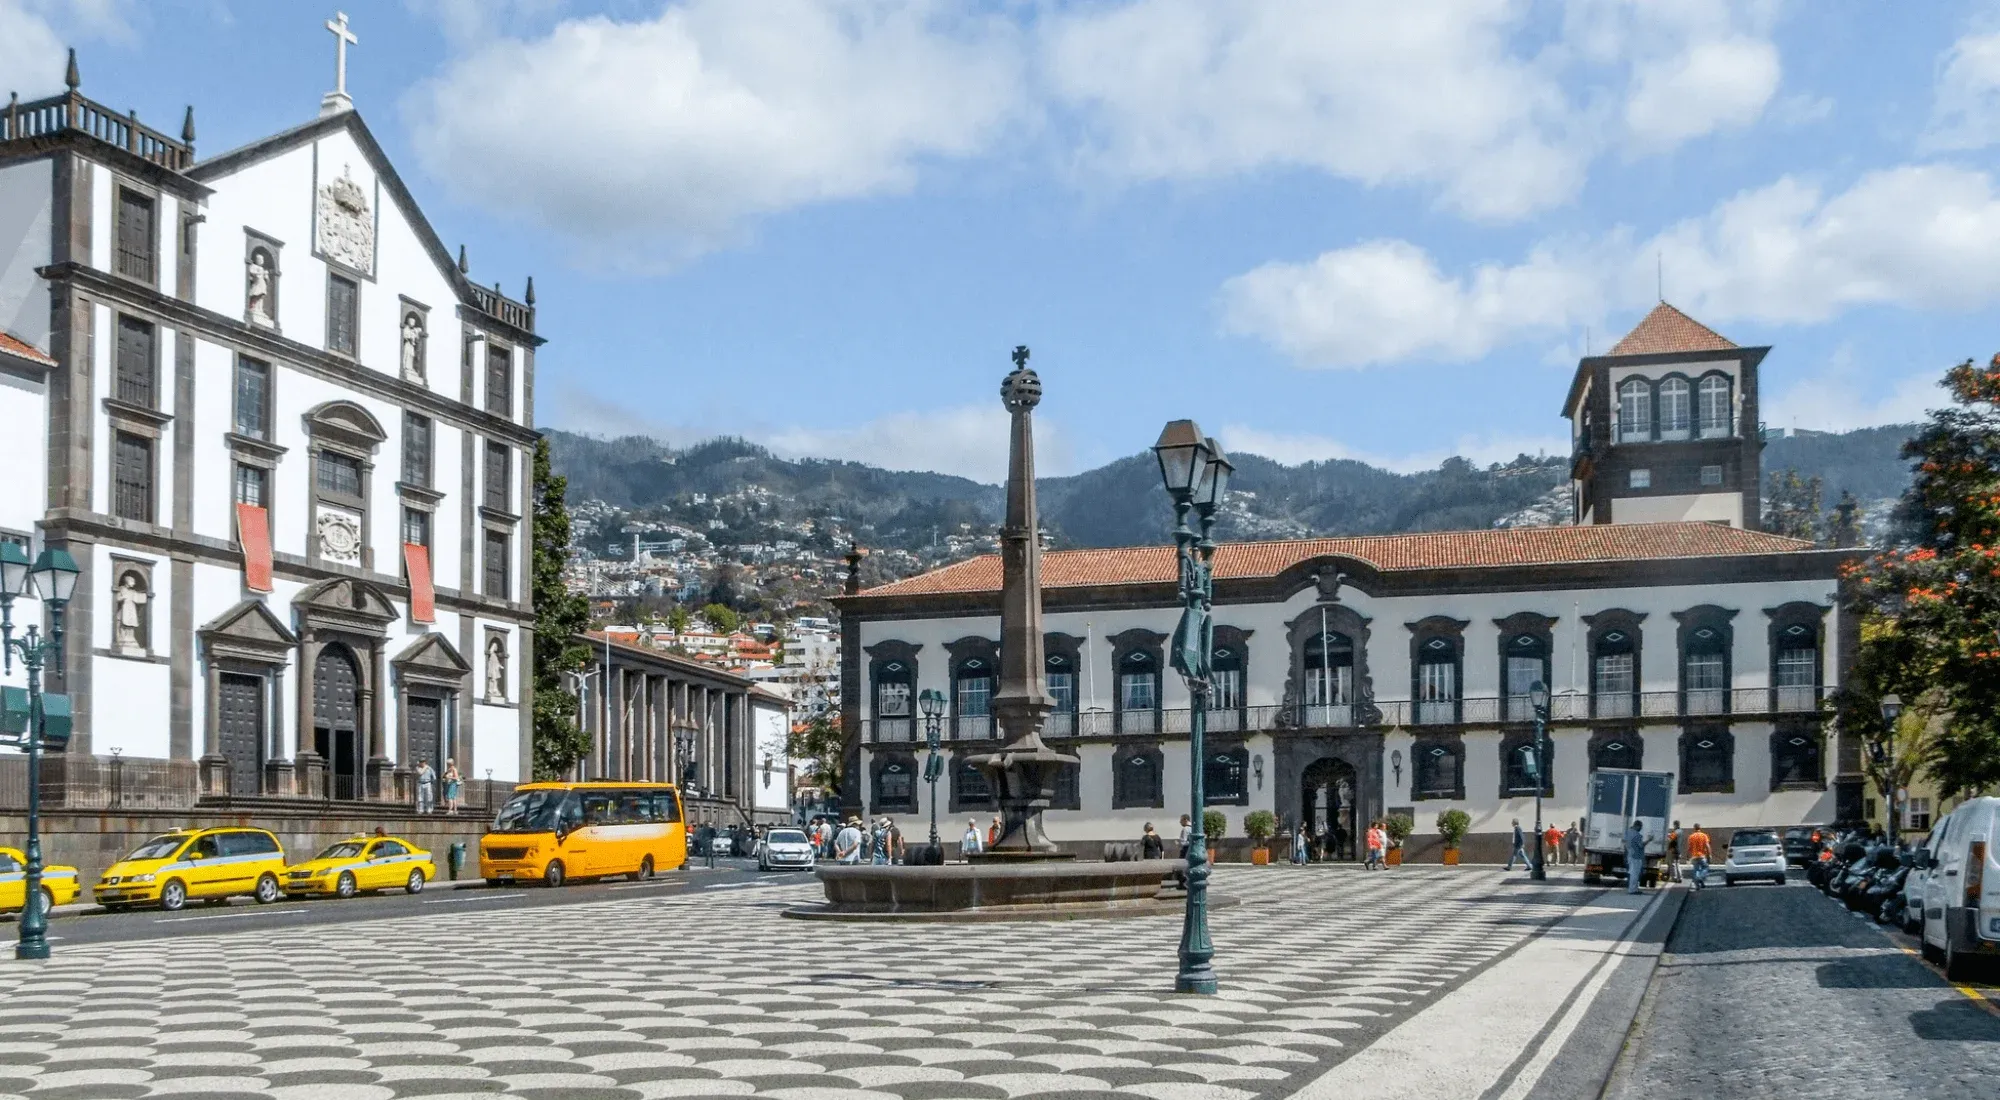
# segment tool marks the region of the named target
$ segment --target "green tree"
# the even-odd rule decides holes
[[[1778,534],[1815,542],[1820,541],[1824,530],[1822,511],[1823,481],[1819,476],[1803,476],[1795,469],[1788,468],[1770,473],[1766,493],[1766,509],[1763,524],[1765,530]]]
[[[689,611],[683,606],[678,604],[670,609],[666,617],[666,621],[670,630],[677,635],[685,633],[689,627],[692,617]]]
[[[739,617],[735,611],[721,603],[711,603],[701,608],[701,614],[716,631],[725,635],[735,633],[741,625]]]
[[[841,791],[845,758],[845,746],[838,713],[823,710],[801,724],[795,725],[788,736],[787,748],[788,756],[812,774],[817,785],[828,791]]]
[[[566,503],[566,478],[552,474],[548,441],[539,440],[534,451],[531,584],[536,619],[533,652],[533,769],[536,780],[564,777],[589,750],[591,740],[578,721],[578,701],[564,682],[564,675],[581,669],[588,660],[588,650],[580,638],[589,625],[589,602],[585,596],[569,591],[562,574],[570,553],[571,525]]]
[[[1844,727],[1881,737],[1881,720],[1864,694],[1894,687],[1908,704],[1922,698],[1928,710],[1945,716],[1934,730],[1926,720],[1922,764],[1947,798],[2000,785],[2000,355],[1983,368],[1967,361],[1948,371],[1943,382],[1953,405],[1935,411],[1902,453],[1915,464],[1914,479],[1894,515],[1897,546],[1873,558],[1852,576],[1856,597],[1873,629],[1864,636],[1862,670],[1839,703]]]

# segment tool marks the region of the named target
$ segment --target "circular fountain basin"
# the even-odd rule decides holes
[[[827,896],[824,904],[795,906],[783,915],[804,919],[872,921],[955,921],[964,922],[1073,919],[1179,914],[1184,906],[1184,895],[1177,890],[1163,891],[1163,884],[1186,865],[1182,859],[1159,859],[1100,863],[1075,861],[989,862],[935,866],[821,865],[817,870]],[[1211,908],[1234,903],[1210,894]]]

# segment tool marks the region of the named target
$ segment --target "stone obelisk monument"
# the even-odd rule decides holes
[[[1004,834],[975,860],[982,862],[1067,859],[1043,833],[1042,814],[1050,805],[1060,768],[1077,764],[1079,758],[1057,752],[1042,742],[1041,731],[1055,703],[1047,688],[1040,570],[1041,556],[1035,489],[1032,413],[1042,396],[1041,380],[1027,365],[1029,349],[1022,345],[1013,351],[1014,370],[1002,381],[1001,396],[1011,418],[1006,515],[1000,535],[1003,575],[1001,609],[1001,675],[991,707],[1004,742],[999,751],[970,760],[988,776],[1002,813]]]

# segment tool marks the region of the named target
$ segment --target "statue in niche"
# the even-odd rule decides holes
[[[486,696],[491,701],[504,701],[506,697],[506,655],[504,639],[496,635],[489,638],[486,653]]]
[[[272,304],[272,289],[273,275],[270,253],[262,248],[252,249],[247,268],[247,311],[249,319],[252,323],[270,327],[276,325]]]
[[[113,594],[114,614],[114,646],[119,652],[145,652],[145,608],[149,599],[140,573],[129,570],[121,573]]]
[[[406,312],[401,331],[401,375],[407,381],[421,383],[425,380],[424,367],[425,334],[422,319],[416,311]]]

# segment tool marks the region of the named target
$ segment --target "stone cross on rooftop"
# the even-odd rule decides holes
[[[344,12],[337,10],[335,19],[327,21],[324,26],[336,38],[336,88],[322,99],[321,115],[352,109],[352,102],[345,89],[347,45],[358,44],[358,38],[348,28],[348,18]]]

